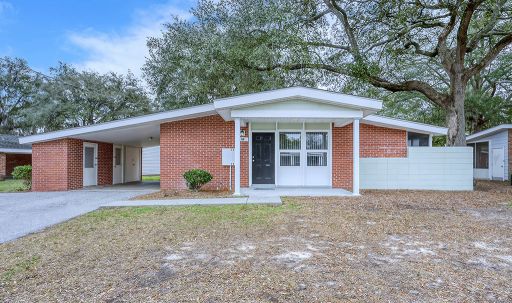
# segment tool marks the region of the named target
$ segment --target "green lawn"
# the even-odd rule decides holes
[[[142,181],[160,181],[160,176],[158,175],[154,175],[150,176],[142,176]]]
[[[22,190],[25,190],[25,187],[22,180],[7,180],[3,181],[0,181],[0,192],[14,192]]]

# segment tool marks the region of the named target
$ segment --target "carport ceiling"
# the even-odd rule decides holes
[[[160,124],[148,124],[146,125],[142,125],[106,130],[72,136],[74,138],[85,140],[105,142],[141,147],[150,147],[159,145],[160,133]]]

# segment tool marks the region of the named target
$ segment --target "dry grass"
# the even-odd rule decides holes
[[[508,302],[512,301],[512,210],[509,206],[512,196],[502,185],[482,184],[484,191],[450,193],[446,192],[380,191],[366,192],[362,197],[328,198],[286,198],[282,207],[258,206],[185,207],[176,208],[154,207],[103,209],[7,244],[0,245],[1,301],[79,301],[122,302],[126,301],[211,302],[414,302]]]
[[[196,191],[188,190],[161,190],[161,191],[153,193],[142,195],[132,198],[132,200],[157,200],[180,199],[193,199],[216,198],[232,198],[234,197],[231,192],[227,191],[203,190]]]

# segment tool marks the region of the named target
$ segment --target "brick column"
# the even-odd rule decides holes
[[[0,177],[5,177],[7,175],[6,168],[7,167],[6,160],[6,154],[4,153],[0,153]]]

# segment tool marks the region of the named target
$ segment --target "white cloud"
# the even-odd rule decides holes
[[[145,62],[145,58],[148,53],[146,42],[148,37],[160,36],[163,23],[171,21],[172,16],[178,16],[182,18],[190,18],[190,14],[186,11],[177,7],[174,3],[170,3],[166,5],[154,6],[146,10],[136,12],[133,23],[121,33],[108,33],[100,32],[90,29],[86,31],[70,33],[68,38],[72,44],[86,53],[86,59],[80,62],[74,62],[79,69],[88,70],[93,70],[102,73],[110,72],[111,71],[124,74],[129,70],[133,72],[136,76],[141,76],[141,68]]]

